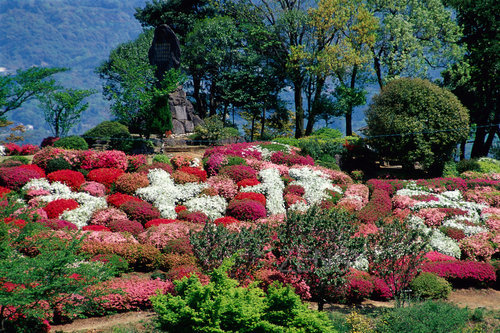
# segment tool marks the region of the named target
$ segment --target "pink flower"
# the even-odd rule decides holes
[[[438,208],[422,208],[417,214],[417,215],[425,220],[425,224],[429,226],[437,226],[441,225],[443,221],[447,214],[443,212]]]

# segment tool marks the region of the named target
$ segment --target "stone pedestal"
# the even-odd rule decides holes
[[[169,101],[170,109],[172,116],[173,134],[184,134],[193,132],[195,126],[202,124],[202,119],[194,113],[194,108],[191,102],[187,99],[186,94],[182,87],[180,85],[169,97]]]

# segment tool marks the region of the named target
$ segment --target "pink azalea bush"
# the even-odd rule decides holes
[[[265,206],[261,202],[249,199],[245,199],[243,200],[234,200],[230,202],[227,208],[227,215],[235,218],[242,221],[254,221],[266,216],[267,214]]]
[[[210,187],[216,190],[217,194],[223,197],[228,200],[230,200],[235,197],[238,192],[238,188],[235,183],[231,178],[219,176],[215,176],[208,178],[207,183]]]
[[[421,217],[425,222],[425,224],[431,227],[441,225],[443,221],[447,214],[443,212],[438,208],[424,208],[420,210],[419,210],[417,214],[417,216]]]
[[[440,261],[425,263],[422,266],[422,271],[433,273],[448,280],[458,286],[471,286],[480,287],[491,284],[496,281],[495,269],[489,263],[472,261],[454,260],[456,261]]]
[[[80,191],[83,192],[87,193],[93,196],[100,197],[104,197],[106,194],[106,189],[105,185],[102,184],[94,181],[85,181],[80,187]]]
[[[463,239],[459,243],[460,248],[465,257],[470,259],[484,261],[488,261],[491,259],[492,255],[499,251],[497,242],[497,249],[493,245],[492,233],[482,232]]]
[[[98,210],[93,213],[89,224],[96,225],[108,226],[112,221],[118,220],[122,220],[127,219],[127,214],[121,210],[113,207]]]
[[[147,228],[144,232],[140,233],[137,237],[140,242],[144,244],[152,245],[159,249],[162,249],[172,240],[190,236],[189,235],[190,229],[187,224],[180,222],[172,222],[174,223],[162,224],[158,225]]]

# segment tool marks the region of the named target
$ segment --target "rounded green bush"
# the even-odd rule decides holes
[[[341,138],[342,136],[342,132],[336,129],[335,129],[324,127],[313,132],[312,135],[313,136],[326,139],[332,139]]]
[[[500,173],[500,161],[498,160],[486,157],[481,157],[477,162],[480,168],[480,171],[484,173]]]
[[[89,147],[85,139],[79,136],[67,136],[69,137],[62,138],[56,141],[53,146],[62,148],[67,149],[83,150],[87,150]]]
[[[120,150],[125,151],[129,151],[132,145],[131,134],[126,126],[116,121],[104,121],[92,129],[83,134],[83,137],[87,142],[90,145],[94,144],[97,140],[103,140],[108,141],[112,149]]]
[[[16,161],[21,163],[22,164],[30,164],[30,159],[24,156],[10,156],[3,161],[2,164],[8,164],[14,162],[14,165]]]
[[[70,163],[64,159],[62,158],[56,158],[48,161],[46,166],[46,170],[47,174],[56,171],[61,170],[72,169],[72,167]]]
[[[450,283],[443,278],[431,273],[427,272],[423,272],[413,280],[410,284],[410,286],[413,291],[413,293],[425,299],[446,299],[450,294],[452,289]]]
[[[469,116],[468,111],[453,93],[426,80],[415,78],[402,78],[389,82],[374,99],[366,112],[367,129],[366,134],[369,138],[369,145],[375,149],[381,157],[399,161],[407,169],[413,169],[417,161],[425,170],[440,174],[445,162],[450,160],[457,143],[467,138],[469,133]]]
[[[153,163],[165,163],[170,165],[170,158],[167,156],[163,154],[158,154],[154,156],[152,160]]]
[[[456,169],[458,173],[462,173],[468,171],[473,171],[478,172],[482,169],[481,168],[477,160],[476,159],[473,159],[469,160],[462,160],[456,163]]]

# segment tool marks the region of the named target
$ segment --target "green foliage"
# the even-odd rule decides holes
[[[459,173],[457,169],[457,163],[456,163],[453,161],[449,161],[444,164],[442,176],[445,177],[455,177],[459,175]]]
[[[171,164],[170,162],[170,158],[167,156],[163,154],[158,154],[154,156],[152,160],[153,163],[164,163]]]
[[[288,149],[286,145],[274,143],[270,143],[268,144],[259,144],[260,147],[264,148],[273,152],[280,151],[284,152],[288,152]]]
[[[342,134],[339,130],[325,127],[323,127],[313,132],[311,135],[319,139],[334,139],[341,138]]]
[[[62,158],[58,158],[50,159],[47,163],[46,168],[46,172],[49,173],[60,170],[68,170],[72,169],[72,167],[70,163],[63,158],[61,157]]]
[[[332,288],[336,288],[345,282],[345,277],[351,265],[363,251],[364,239],[354,236],[357,227],[353,223],[357,218],[352,214],[347,212],[334,209],[327,211],[315,206],[304,213],[293,212],[288,215],[284,224],[280,225],[277,232],[281,247],[274,249],[276,257],[284,259],[279,269],[288,272],[305,275],[306,282],[314,288],[311,292],[314,300],[318,302],[319,310],[323,307]]]
[[[428,244],[430,236],[419,229],[415,229],[408,226],[402,221],[396,219],[389,223],[384,223],[383,219],[376,222],[379,232],[368,236],[368,244],[366,254],[368,260],[372,265],[372,273],[383,279],[387,284],[396,301],[397,308],[405,303],[404,295],[404,290],[407,289],[410,283],[417,273],[417,268],[424,259],[423,254]]]
[[[79,136],[69,136],[60,139],[55,142],[53,146],[68,149],[83,150],[87,150],[89,147],[85,139]]]
[[[99,124],[95,127],[84,133],[82,137],[87,141],[89,145],[93,144],[98,140],[109,140],[109,143],[112,149],[115,149],[125,151],[129,151],[132,145],[131,134],[126,126],[116,121],[104,121]]]
[[[457,172],[461,174],[462,173],[468,171],[474,171],[479,172],[481,169],[477,159],[471,159],[467,160],[465,159],[460,161],[456,164],[456,168]]]
[[[240,165],[247,165],[247,163],[245,159],[240,157],[234,156],[229,156],[228,155],[227,160],[223,165],[225,166]]]
[[[379,153],[381,157],[398,160],[408,169],[413,169],[415,163],[419,162],[425,169],[441,173],[445,161],[451,160],[451,155],[457,143],[467,138],[469,130],[469,119],[467,110],[452,93],[433,84],[426,80],[405,78],[392,81],[376,96],[366,113],[366,119],[368,127],[366,134],[370,137],[369,144]]]
[[[161,329],[170,332],[276,332],[287,332],[322,333],[335,332],[326,316],[309,309],[293,291],[290,287],[283,287],[276,285],[272,285],[266,294],[254,284],[244,287],[238,287],[238,282],[229,278],[226,272],[231,267],[231,262],[227,261],[211,273],[211,282],[203,286],[196,275],[175,282],[176,296],[159,294],[151,298],[154,310],[158,315],[158,322]]]
[[[89,103],[83,103],[83,100],[97,92],[94,90],[88,90],[72,89],[68,88],[64,89],[59,89],[38,95],[44,115],[45,120],[55,137],[66,136],[71,128],[80,122],[82,112],[88,109]]]
[[[500,173],[500,162],[499,160],[485,157],[481,157],[477,162],[478,163],[480,168],[480,172],[487,173]]]
[[[224,123],[220,119],[218,116],[210,116],[212,117],[205,118],[203,124],[196,126],[194,130],[194,133],[191,137],[191,139],[196,140],[206,141],[210,144],[216,144],[217,140],[222,140],[237,136],[239,136],[238,130],[231,127],[224,127]]]
[[[23,164],[30,164],[30,159],[24,156],[10,156],[1,162],[2,164],[7,163],[9,163],[9,161],[18,161],[22,163]]]
[[[443,278],[440,277],[428,272],[422,272],[421,274],[411,281],[410,286],[414,294],[425,299],[447,299],[452,289],[451,284]]]
[[[440,333],[461,332],[467,323],[468,315],[467,309],[462,309],[452,304],[441,302],[429,301],[403,308],[392,309],[379,318],[376,331],[382,333],[396,332],[401,333],[428,333],[426,332]]]

